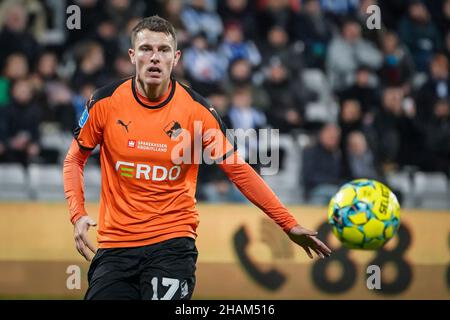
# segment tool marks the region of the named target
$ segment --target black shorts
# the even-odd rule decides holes
[[[99,249],[91,262],[88,274],[89,287],[84,298],[90,300],[100,299],[167,300],[190,299],[192,295],[195,285],[196,260],[198,255],[194,238],[183,237],[171,239],[158,243],[140,247],[124,248]]]

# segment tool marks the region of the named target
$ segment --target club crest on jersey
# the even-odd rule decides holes
[[[167,125],[166,126],[164,129],[165,133],[172,139],[174,139],[178,137],[178,136],[182,131],[181,125],[176,121],[173,121]]]
[[[83,128],[89,117],[89,115],[88,108],[86,107],[81,116],[79,120],[78,125],[81,128]]]

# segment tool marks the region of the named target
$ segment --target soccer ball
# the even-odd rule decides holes
[[[331,224],[333,233],[346,247],[354,249],[370,249],[374,250],[380,248],[397,233],[400,222],[400,206],[396,197],[392,191],[386,186],[378,181],[367,179],[358,179],[344,184],[330,201],[328,212],[328,222]]]

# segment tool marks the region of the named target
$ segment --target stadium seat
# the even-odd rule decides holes
[[[315,92],[319,95],[319,100],[326,100],[332,95],[330,86],[326,77],[322,70],[318,69],[305,69],[302,73],[303,82],[306,87],[311,90]]]
[[[412,175],[410,171],[397,171],[395,172],[389,172],[386,176],[386,182],[389,188],[396,194],[399,199],[400,203],[402,207],[414,207],[415,201],[413,191],[413,186],[412,188],[413,182]]]
[[[299,147],[292,135],[284,135],[280,135],[279,143],[275,145],[285,154],[280,165],[281,169],[274,175],[263,175],[264,179],[277,195],[283,203],[290,204],[300,203],[301,199],[301,196],[299,180],[299,167],[301,159],[300,154]]]
[[[59,157],[58,161],[61,163],[66,154],[71,142],[73,138],[69,132],[63,132],[56,127],[49,125],[41,126],[40,135],[41,136],[40,140],[41,146],[45,149],[55,150],[59,153]]]
[[[62,166],[58,165],[48,165],[32,164],[29,168],[30,186],[33,192],[33,198],[37,200],[48,201],[64,201],[63,179],[62,174]]]
[[[440,172],[424,173],[426,172],[417,172],[414,176],[414,194],[416,201],[416,205],[423,208],[432,209],[450,209],[450,189],[449,182],[446,175]]]
[[[28,187],[27,178],[26,172],[24,168],[21,164],[0,164],[0,200],[4,201],[13,200],[24,200],[28,199],[30,195],[30,191]]]
[[[302,73],[303,82],[306,87],[318,95],[318,101],[308,103],[305,107],[305,117],[307,121],[332,122],[337,119],[338,107],[337,103],[333,98],[332,92],[327,79],[322,70],[318,69],[305,69]]]
[[[101,182],[101,172],[99,167],[95,165],[87,165],[84,170],[85,197],[85,201],[98,201],[100,196]]]

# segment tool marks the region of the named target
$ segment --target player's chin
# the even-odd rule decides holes
[[[144,81],[147,85],[160,85],[162,82],[163,78],[161,77],[146,77],[145,76]]]

